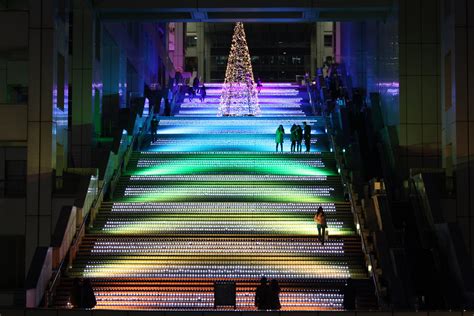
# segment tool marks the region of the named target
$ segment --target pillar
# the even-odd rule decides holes
[[[92,162],[93,122],[93,108],[94,106],[92,92],[94,55],[94,30],[95,18],[93,10],[88,4],[80,0],[73,0],[73,41],[72,64],[72,106],[71,104],[72,118],[71,153],[74,167],[90,167]]]

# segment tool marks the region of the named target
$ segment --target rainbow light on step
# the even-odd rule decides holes
[[[163,309],[186,310],[214,310],[214,295],[211,290],[204,292],[177,291],[173,292],[156,290],[154,291],[132,290],[128,292],[124,291],[110,291],[109,288],[104,289],[101,287],[94,286],[97,302],[97,308],[104,309],[123,309],[123,308],[135,310]],[[343,310],[343,294],[337,291],[324,290],[325,292],[313,291],[295,292],[290,289],[283,288],[280,294],[281,310],[286,311],[290,311],[295,309],[312,311],[317,310]],[[237,289],[236,298],[236,310],[254,310],[255,293],[253,289],[247,289],[244,291]]]
[[[197,213],[213,213],[217,212],[242,213],[258,213],[262,214],[269,213],[276,213],[281,214],[287,213],[314,214],[320,205],[327,214],[336,213],[336,208],[334,203],[249,203],[241,202],[237,203],[229,202],[195,202],[181,203],[163,202],[159,203],[147,202],[114,202],[112,208],[112,213],[152,213],[156,214],[163,213],[182,213],[184,209],[188,214]]]
[[[106,224],[100,230],[102,233],[135,235],[146,234],[249,234],[258,235],[301,236],[313,236],[317,235],[316,225],[311,218],[301,219],[280,220],[273,218],[268,218],[265,220],[236,218],[235,220],[215,219],[210,219],[206,220],[188,216],[181,219],[163,217],[151,220],[147,219],[128,220],[124,219],[120,220],[112,219],[107,220]],[[352,231],[344,230],[342,222],[332,220],[328,220],[328,230],[332,236],[353,235]]]
[[[161,176],[157,175],[141,176],[135,176],[133,175],[128,179],[132,182],[164,181],[196,181],[217,182],[215,181],[224,182],[272,182],[277,181],[281,182],[302,181],[316,181],[321,182],[327,180],[327,176],[291,176],[269,175],[188,175],[179,175]]]
[[[207,159],[203,158],[193,159],[186,158],[182,159],[178,158],[174,160],[170,159],[152,159],[140,158],[137,163],[137,167],[131,175],[140,176],[176,175],[176,177],[187,175],[206,174],[239,174],[250,173],[254,175],[293,176],[328,176],[335,175],[335,172],[324,168],[325,166],[322,161],[317,159],[308,161],[302,161],[287,159],[265,159],[231,158],[219,160],[215,159]]]
[[[168,279],[173,278],[184,279],[195,279],[218,280],[225,279],[252,280],[257,279],[264,275],[269,278],[275,278],[279,280],[292,279],[316,279],[320,278],[331,279],[346,279],[351,277],[351,273],[346,262],[339,261],[335,262],[324,260],[280,255],[275,260],[258,257],[249,259],[242,263],[231,259],[225,260],[216,260],[204,257],[200,259],[194,255],[191,260],[185,258],[178,260],[171,258],[159,258],[151,260],[144,260],[138,259],[134,260],[120,259],[112,260],[88,261],[81,275],[86,278],[151,278]]]
[[[196,185],[176,186],[178,185],[156,186],[136,186],[130,185],[126,187],[123,197],[124,201],[135,201],[139,202],[148,201],[179,201],[183,202],[188,201],[204,201],[208,200],[221,201],[243,201],[266,202],[327,202],[333,199],[331,193],[334,189],[329,187],[317,186],[301,186],[297,187],[291,186],[273,185],[271,184],[263,186],[257,185],[247,186],[236,183],[231,186],[213,185],[212,184],[204,186]]]
[[[302,116],[289,119],[285,118],[259,118],[247,119],[232,117],[226,117],[216,118],[212,117],[206,118],[196,118],[192,119],[188,118],[166,117],[158,117],[160,127],[165,126],[176,126],[180,125],[185,126],[200,126],[204,128],[211,126],[219,126],[223,127],[228,126],[250,126],[254,127],[269,126],[273,126],[276,130],[277,125],[290,126],[294,123],[299,124],[306,122],[314,127],[323,127],[324,129],[325,124],[323,119],[318,117],[309,117]]]
[[[315,240],[302,241],[297,239],[291,240],[270,240],[250,239],[240,240],[228,238],[224,239],[216,239],[212,240],[196,238],[190,241],[182,239],[173,240],[165,239],[151,241],[146,239],[130,241],[124,241],[100,239],[94,243],[91,253],[94,255],[127,255],[131,254],[144,256],[159,255],[199,254],[220,255],[268,255],[285,253],[289,253],[300,256],[303,255],[321,255],[340,256],[344,255],[344,242],[332,240],[323,245],[319,242]]]
[[[212,137],[213,135],[197,135],[184,138],[173,135],[166,137],[161,137],[151,144],[150,150],[157,152],[164,152],[168,151],[175,152],[179,150],[183,152],[198,151],[233,151],[237,152],[244,151],[262,152],[269,151],[275,151],[275,139],[274,135],[255,135],[246,134],[242,135],[215,135],[220,137]],[[319,150],[317,144],[317,140],[314,136],[311,140],[311,144],[312,150]],[[283,149],[289,152],[290,144],[287,138]]]

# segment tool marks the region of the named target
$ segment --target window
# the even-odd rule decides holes
[[[5,160],[5,197],[22,197],[26,196],[26,160]]]
[[[329,34],[330,35],[324,35],[324,47],[332,47],[333,45],[333,36]]]

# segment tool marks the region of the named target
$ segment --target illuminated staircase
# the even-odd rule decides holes
[[[65,308],[72,277],[91,277],[98,303],[97,308],[112,309],[213,309],[213,282],[217,280],[233,280],[237,282],[237,309],[253,310],[255,288],[261,276],[278,279],[282,288],[280,297],[283,310],[343,310],[343,286],[348,277],[358,280],[358,306],[363,309],[375,308],[375,296],[365,266],[359,238],[356,234],[349,203],[344,200],[343,190],[333,155],[328,150],[323,121],[319,118],[296,116],[290,118],[267,116],[256,118],[218,118],[201,115],[187,118],[186,113],[182,117],[168,118],[161,117],[158,139],[143,150],[134,153],[114,192],[112,200],[102,204],[94,225],[87,233],[68,277],[63,278],[57,293],[56,304]],[[274,130],[282,123],[289,134],[291,124],[309,121],[313,127],[313,145],[311,153],[290,153],[288,136],[284,153],[274,153]],[[320,204],[325,209],[328,220],[330,239],[324,246],[317,239],[313,216]]]

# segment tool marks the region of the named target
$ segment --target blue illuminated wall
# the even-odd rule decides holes
[[[436,168],[441,166],[441,117],[440,94],[440,55],[439,0],[428,1],[416,0],[399,0],[400,6],[384,21],[349,22],[341,23],[341,59],[346,65],[353,82],[353,87],[363,87],[369,96],[371,92],[379,92],[381,97],[380,104],[385,125],[396,127],[398,133],[400,168],[407,173],[409,168]]]
[[[366,90],[368,95],[373,92],[379,92],[381,96],[381,105],[385,123],[389,125],[398,125],[400,116],[399,107],[399,58],[398,35],[398,18],[395,14],[385,21],[347,22],[341,23],[341,59],[346,65],[347,70],[351,77],[353,88],[362,88]]]

